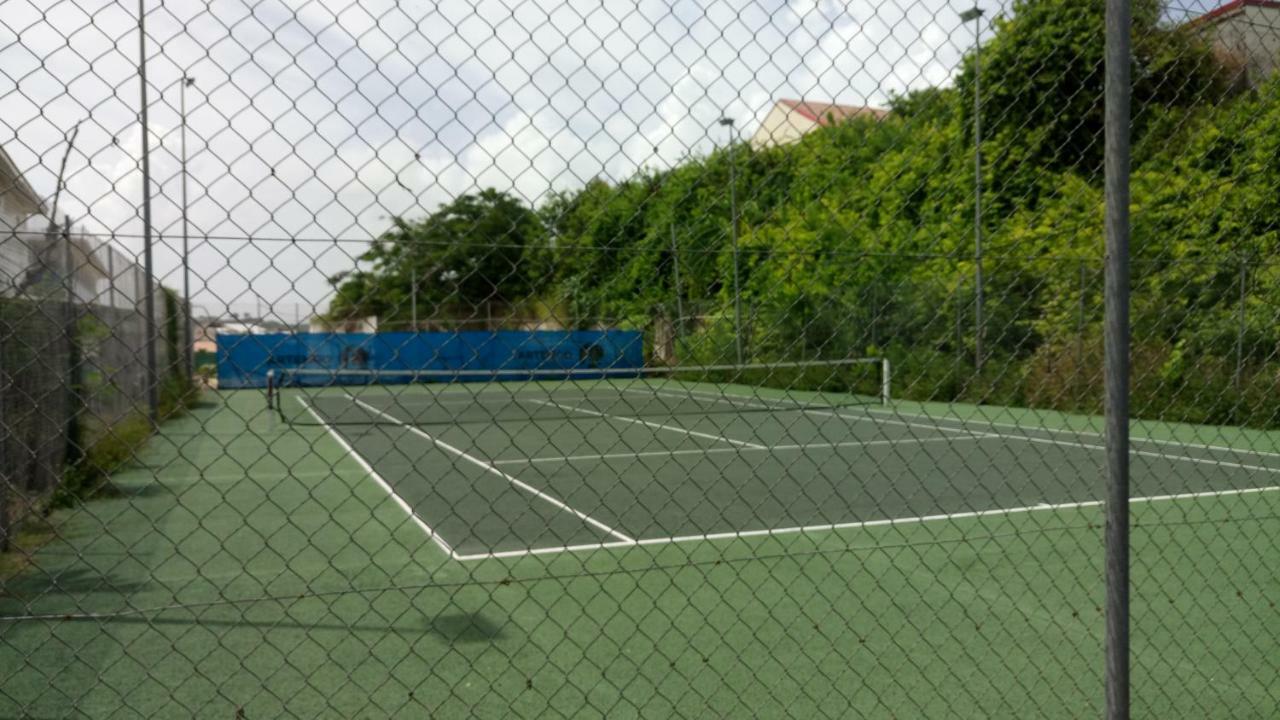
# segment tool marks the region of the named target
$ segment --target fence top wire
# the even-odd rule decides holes
[[[737,249],[741,255],[766,255],[847,258],[891,258],[926,260],[948,260],[956,262],[973,262],[972,253],[961,249],[947,252],[896,251],[784,248],[753,245],[743,245]],[[519,250],[533,253],[564,254],[595,253],[626,254],[660,254],[670,251],[667,246],[629,243],[592,245],[564,244],[534,244],[507,242],[485,242],[481,247],[494,250]],[[1242,262],[1252,266],[1267,267],[1280,264],[1280,257],[1272,257],[1249,251],[1216,253],[1212,255],[1131,257],[1131,265],[1238,265]],[[371,245],[386,241],[380,237],[217,235],[193,235],[190,241],[215,243],[337,245],[348,244]],[[1031,255],[997,250],[985,250],[985,258],[997,262],[1003,260],[1033,262],[1102,264],[1105,258],[1100,254],[1092,255],[1049,253]],[[729,251],[722,247],[698,247],[684,242],[677,247],[682,255],[722,255]],[[411,238],[397,242],[425,247],[446,248],[454,246],[452,241]],[[112,232],[109,237],[123,239],[142,239],[142,235]],[[1000,239],[997,233],[990,236],[993,241]]]

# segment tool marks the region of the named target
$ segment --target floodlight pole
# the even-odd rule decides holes
[[[981,134],[980,67],[980,21],[984,11],[976,6],[961,13],[960,17],[963,22],[974,21],[974,196],[975,200],[974,221],[975,300],[975,370],[979,373],[983,370],[984,356],[984,337],[985,333],[984,308],[983,256],[981,226],[982,213],[981,192],[982,183],[981,166]]]
[[[152,228],[149,153],[149,133],[146,61],[145,0],[138,1],[139,62],[141,146],[144,268],[144,301],[145,311],[148,408],[148,417],[153,426],[159,421],[158,377],[156,363],[156,336],[153,253],[151,233]]]
[[[189,254],[187,142],[186,88],[192,86],[196,80],[192,77],[184,75],[180,85],[181,145],[182,207],[183,242],[182,251],[184,311],[184,357],[186,374],[189,379],[194,376],[190,283]]]
[[[739,219],[736,201],[736,167],[734,122],[733,118],[723,117],[717,122],[722,126],[728,127],[730,132],[729,147],[730,198],[731,208],[731,228],[733,263],[734,325],[734,332],[736,356],[738,365],[743,364],[742,329],[741,318],[739,256]]]

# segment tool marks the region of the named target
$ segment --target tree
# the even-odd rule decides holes
[[[514,195],[487,188],[478,193],[464,195],[442,206],[422,220],[412,222],[400,217],[392,218],[392,226],[358,259],[369,267],[332,277],[337,293],[329,314],[336,318],[376,315],[384,322],[408,322],[415,290],[419,312],[426,315],[446,305],[463,314],[473,313],[486,302],[512,303],[530,296],[546,273],[541,271],[545,233],[539,217]]]
[[[1053,170],[1072,169],[1093,176],[1101,168],[1104,100],[1105,3],[1082,0],[1016,0],[1011,14],[994,21],[995,34],[981,48],[981,83],[984,135],[1003,147],[1005,173],[1035,167]],[[1234,73],[1223,69],[1208,44],[1191,30],[1163,26],[1159,0],[1135,0],[1133,10],[1133,113],[1136,137],[1140,137],[1148,117],[1148,106],[1185,106],[1219,97],[1234,79]],[[972,127],[972,101],[974,89],[974,54],[967,56],[955,87],[970,100],[962,104],[966,127]]]

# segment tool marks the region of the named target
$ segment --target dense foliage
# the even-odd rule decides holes
[[[1083,0],[1020,0],[981,47],[981,63],[968,55],[953,84],[894,98],[887,119],[856,119],[810,134],[794,145],[757,151],[742,143],[662,172],[643,171],[617,185],[595,180],[531,209],[492,191],[462,198],[417,224],[400,220],[365,258],[372,267],[339,279],[335,313],[396,314],[407,290],[404,268],[457,267],[473,286],[440,290],[472,303],[488,295],[537,300],[568,325],[618,324],[646,328],[684,308],[682,360],[726,360],[732,340],[733,262],[730,239],[730,162],[734,167],[741,229],[740,286],[751,359],[887,354],[896,363],[898,396],[1096,410],[1101,397],[1103,7]],[[1280,83],[1273,78],[1252,89],[1242,87],[1238,59],[1219,56],[1190,29],[1164,25],[1160,6],[1150,1],[1134,4],[1133,312],[1135,409],[1146,416],[1177,420],[1275,424],[1280,404],[1275,308],[1280,307],[1275,257],[1280,194]],[[973,107],[974,85],[981,87],[986,363],[975,373]]]
[[[461,307],[473,308],[491,300],[510,302],[527,297],[545,273],[540,273],[535,249],[543,244],[544,231],[535,213],[513,195],[490,189],[473,195],[465,195],[443,206],[423,220],[412,222],[394,217],[393,224],[360,258],[368,267],[333,279],[339,289],[331,308],[331,315],[339,317],[378,316],[383,326],[409,323],[416,306],[423,318],[432,318]]]

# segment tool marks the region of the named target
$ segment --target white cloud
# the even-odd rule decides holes
[[[668,167],[726,141],[715,119],[729,113],[745,138],[776,97],[810,97],[841,102],[883,104],[891,93],[947,81],[972,37],[942,0],[906,3],[775,0],[685,0],[603,4],[590,0],[451,0],[413,5],[389,0],[267,1],[251,5],[148,3],[153,228],[164,236],[156,251],[158,273],[172,284],[179,264],[180,196],[178,80],[188,72],[198,81],[188,92],[190,220],[194,234],[222,236],[192,251],[197,303],[215,311],[261,298],[288,306],[321,305],[329,292],[324,277],[350,267],[362,245],[332,241],[369,239],[383,230],[391,214],[419,215],[460,194],[490,185],[538,202],[548,190],[573,188],[594,177],[622,178],[642,167]],[[0,140],[39,192],[52,195],[65,132],[84,118],[62,205],[94,232],[116,234],[118,243],[136,254],[142,243],[136,21],[129,8],[104,0],[36,7],[24,0],[0,0],[0,67],[14,88],[0,91]],[[305,239],[297,244],[260,241],[264,237]]]

